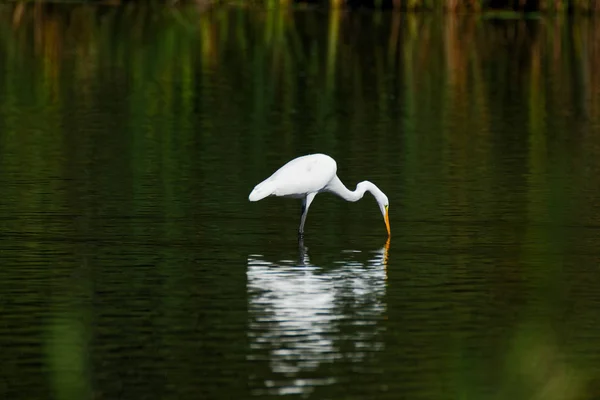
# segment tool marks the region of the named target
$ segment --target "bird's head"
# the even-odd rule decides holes
[[[389,219],[389,201],[386,195],[382,193],[382,198],[378,200],[379,206],[383,216],[386,226],[388,234],[388,236],[391,236],[391,233]]]
[[[391,233],[389,219],[389,201],[387,196],[375,185],[369,181],[362,181],[357,186],[357,191],[359,194],[360,198],[365,191],[369,191],[375,198],[378,204],[386,225],[388,236],[391,236]]]

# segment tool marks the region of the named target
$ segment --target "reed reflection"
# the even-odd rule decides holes
[[[318,265],[311,263],[307,247],[299,241],[298,262],[290,260],[269,261],[263,255],[255,254],[248,257],[247,281],[250,319],[248,332],[250,344],[249,360],[268,363],[268,369],[257,369],[250,382],[253,388],[273,394],[305,393],[315,386],[333,384],[337,377],[319,373],[319,379],[311,379],[311,373],[326,364],[341,360],[352,363],[361,363],[367,358],[383,350],[384,345],[382,335],[384,328],[380,322],[385,318],[386,308],[385,298],[389,241],[381,248],[374,251],[348,250],[339,251],[332,265]]]

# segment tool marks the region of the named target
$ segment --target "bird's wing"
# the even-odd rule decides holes
[[[291,196],[300,197],[310,193],[319,192],[332,180],[335,175],[337,170],[337,166],[335,162],[331,157],[321,154],[314,154],[306,156],[300,157],[290,161],[274,173],[267,181],[270,181],[274,188],[274,195],[279,196]]]

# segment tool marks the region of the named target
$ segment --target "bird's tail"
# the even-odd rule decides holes
[[[275,184],[271,181],[267,180],[257,184],[251,193],[250,193],[249,197],[249,201],[255,202],[265,198],[273,194],[275,190]]]

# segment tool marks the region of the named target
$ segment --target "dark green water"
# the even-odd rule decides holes
[[[596,20],[461,18],[277,8],[268,10],[48,5],[0,5],[0,397],[4,399],[236,399],[276,397],[326,399],[595,399],[600,388],[600,88]],[[368,178],[389,196],[392,237],[387,249],[385,227],[375,201],[369,196],[352,205],[330,195],[318,195],[309,212],[304,244],[297,244],[300,202],[270,198],[254,204],[246,199],[253,186],[289,159],[310,152],[325,152],[337,159],[339,176],[350,187]]]

